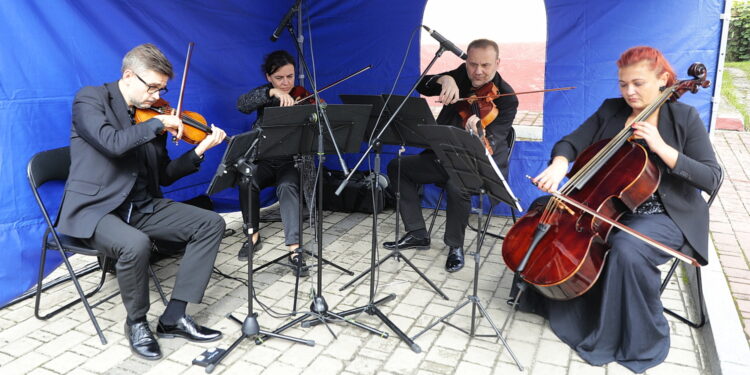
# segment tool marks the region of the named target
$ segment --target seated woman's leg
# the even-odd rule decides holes
[[[268,161],[262,160],[256,163],[256,170],[251,181],[239,184],[239,197],[243,223],[243,227],[247,234],[252,229],[252,238],[254,245],[259,241],[259,223],[260,201],[259,196],[262,189],[271,185],[274,181],[274,174],[273,169]],[[238,256],[239,260],[247,260],[249,248],[247,240],[239,251]]]
[[[285,243],[289,248],[292,251],[299,247],[299,221],[300,187],[298,170],[294,167],[294,163],[290,162],[281,166],[277,171],[277,189],[276,193],[280,204],[280,212],[285,234]]]
[[[627,233],[615,230],[609,237],[610,249],[603,272],[593,289],[582,296],[569,301],[548,303],[548,316],[551,327],[560,338],[571,346],[585,360],[594,365],[601,365],[615,361],[635,372],[641,372],[662,362],[669,351],[669,326],[663,314],[659,290],[661,275],[658,266],[672,258]],[[621,221],[637,231],[673,248],[679,248],[684,242],[683,235],[667,214],[649,215],[626,215]]]

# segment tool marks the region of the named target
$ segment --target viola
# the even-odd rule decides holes
[[[207,124],[206,120],[200,113],[183,110],[180,115],[183,125],[183,131],[181,139],[186,142],[192,144],[197,144],[204,140],[208,134],[212,133],[211,129]],[[173,113],[173,109],[167,101],[160,97],[150,108],[145,109],[137,108],[134,117],[137,124],[149,120],[155,116],[160,115],[169,115]]]
[[[660,170],[649,158],[647,150],[632,139],[633,128],[628,124],[613,139],[598,141],[581,152],[568,174],[569,180],[549,201],[546,206],[532,209],[512,226],[503,242],[502,253],[506,266],[548,298],[558,300],[567,300],[582,295],[592,287],[597,280],[604,266],[608,249],[607,238],[619,218],[625,213],[634,210],[656,191],[660,180]],[[707,87],[711,84],[706,79],[706,70],[703,64],[695,63],[687,71],[694,79],[681,81],[663,90],[661,94],[630,123],[643,121],[653,114],[668,100],[675,100],[687,91],[694,93],[701,87]],[[666,251],[663,245],[637,237],[675,257],[676,250]],[[679,259],[698,265],[694,259],[680,254]]]
[[[462,119],[462,124],[468,131],[467,122],[470,117],[475,115],[480,119],[481,127],[477,127],[477,135],[480,139],[483,145],[490,154],[494,154],[492,148],[483,130],[497,118],[499,111],[494,102],[492,96],[499,93],[498,88],[491,81],[474,91],[472,96],[461,101],[456,104],[456,109],[459,115]]]

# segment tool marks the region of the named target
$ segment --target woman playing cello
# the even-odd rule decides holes
[[[605,100],[596,112],[574,131],[555,144],[550,165],[532,181],[543,191],[557,190],[568,169],[569,162],[574,161],[585,148],[600,140],[611,138],[626,126],[632,126],[635,142],[645,147],[651,160],[661,172],[661,179],[655,192],[632,212],[627,212],[620,218],[620,222],[674,249],[679,249],[687,243],[700,263],[707,264],[708,209],[698,190],[711,191],[718,185],[720,170],[704,125],[694,107],[678,102],[668,102],[643,121],[632,121],[661,94],[660,88],[672,85],[676,79],[675,73],[661,52],[654,48],[641,46],[626,50],[617,61],[621,98]],[[662,362],[667,355],[670,345],[668,325],[660,298],[660,271],[657,267],[672,258],[647,244],[623,232],[613,230],[607,239],[609,250],[604,268],[597,283],[582,296],[566,301],[553,301],[532,293],[527,295],[538,311],[548,317],[552,329],[560,339],[569,345],[585,360],[596,366],[615,361],[635,372],[642,372]]]
[[[290,252],[289,260],[296,274],[306,276],[307,270],[302,255],[295,252],[299,245],[299,218],[298,205],[300,194],[298,173],[293,158],[290,156],[256,161],[257,169],[251,186],[240,185],[240,199],[243,222],[253,226],[253,241],[255,250],[259,250],[260,238],[258,230],[259,224],[259,191],[265,187],[276,185],[285,237],[285,242]],[[264,108],[270,106],[293,106],[296,99],[289,94],[294,91],[305,91],[300,87],[294,87],[295,67],[294,59],[287,51],[279,50],[267,55],[261,67],[268,83],[253,89],[239,97],[236,108],[247,115],[258,110],[256,125],[262,124]],[[239,260],[246,260],[248,256],[248,244],[245,242],[238,255]],[[252,202],[252,210],[248,209],[248,201]]]

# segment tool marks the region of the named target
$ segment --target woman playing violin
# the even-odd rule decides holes
[[[557,190],[568,169],[569,162],[575,160],[586,147],[598,141],[612,137],[626,126],[634,128],[633,139],[647,149],[650,159],[661,170],[661,179],[656,192],[631,213],[624,213],[620,222],[674,249],[689,245],[700,263],[707,264],[708,208],[699,190],[710,192],[718,186],[720,171],[706,129],[695,108],[679,102],[668,102],[645,120],[633,123],[634,118],[660,95],[660,88],[671,85],[677,80],[674,71],[661,52],[654,48],[642,46],[626,50],[617,62],[621,98],[606,99],[596,112],[577,129],[554,145],[551,164],[533,180],[542,191]],[[667,355],[670,346],[669,329],[660,298],[660,271],[657,267],[672,258],[647,244],[623,232],[614,230],[607,239],[609,250],[604,268],[598,281],[586,294],[568,301],[542,300],[538,295],[530,296],[533,304],[548,317],[552,330],[585,360],[594,365],[602,365],[615,361],[635,372],[641,372],[662,362]]]
[[[259,191],[266,187],[276,185],[285,237],[285,242],[290,252],[289,260],[296,274],[306,276],[307,272],[302,255],[295,252],[299,245],[299,217],[298,206],[300,193],[298,172],[292,157],[256,160],[257,170],[250,186],[240,185],[240,199],[243,222],[252,226],[254,249],[258,251],[261,244],[259,232]],[[296,99],[289,94],[295,89],[295,59],[286,51],[278,50],[267,55],[261,67],[268,83],[253,89],[238,98],[237,109],[246,114],[258,111],[256,125],[262,124],[264,108],[270,106],[293,106]],[[239,251],[238,259],[247,260],[249,247],[246,242]],[[247,207],[250,201],[252,210]]]

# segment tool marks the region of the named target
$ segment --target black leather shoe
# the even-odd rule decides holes
[[[464,267],[465,260],[464,257],[464,250],[460,247],[449,247],[449,254],[448,254],[445,267],[448,272],[454,272],[458,271]]]
[[[132,352],[148,360],[158,360],[163,356],[157,341],[150,329],[147,322],[138,322],[131,325],[125,324],[125,334],[128,338],[130,346]]]
[[[305,277],[309,276],[309,268],[306,264],[304,257],[302,253],[297,253],[297,255],[293,257],[290,254],[289,258],[289,262],[292,267],[295,276],[301,277]]]
[[[245,241],[242,246],[238,253],[238,260],[241,261],[246,261],[248,260],[249,250],[249,242]],[[259,237],[257,242],[254,245],[254,252],[256,252],[262,249],[263,244],[260,237]]]
[[[217,340],[221,338],[222,334],[220,331],[201,326],[195,323],[192,317],[188,315],[184,315],[173,325],[165,325],[160,320],[157,329],[157,336],[164,338],[168,338],[181,337],[194,342],[208,342]]]
[[[398,249],[407,249],[428,250],[430,247],[430,238],[418,238],[407,232],[398,242]],[[384,242],[383,245],[384,249],[392,250],[396,249],[396,243],[392,241],[390,242]]]

